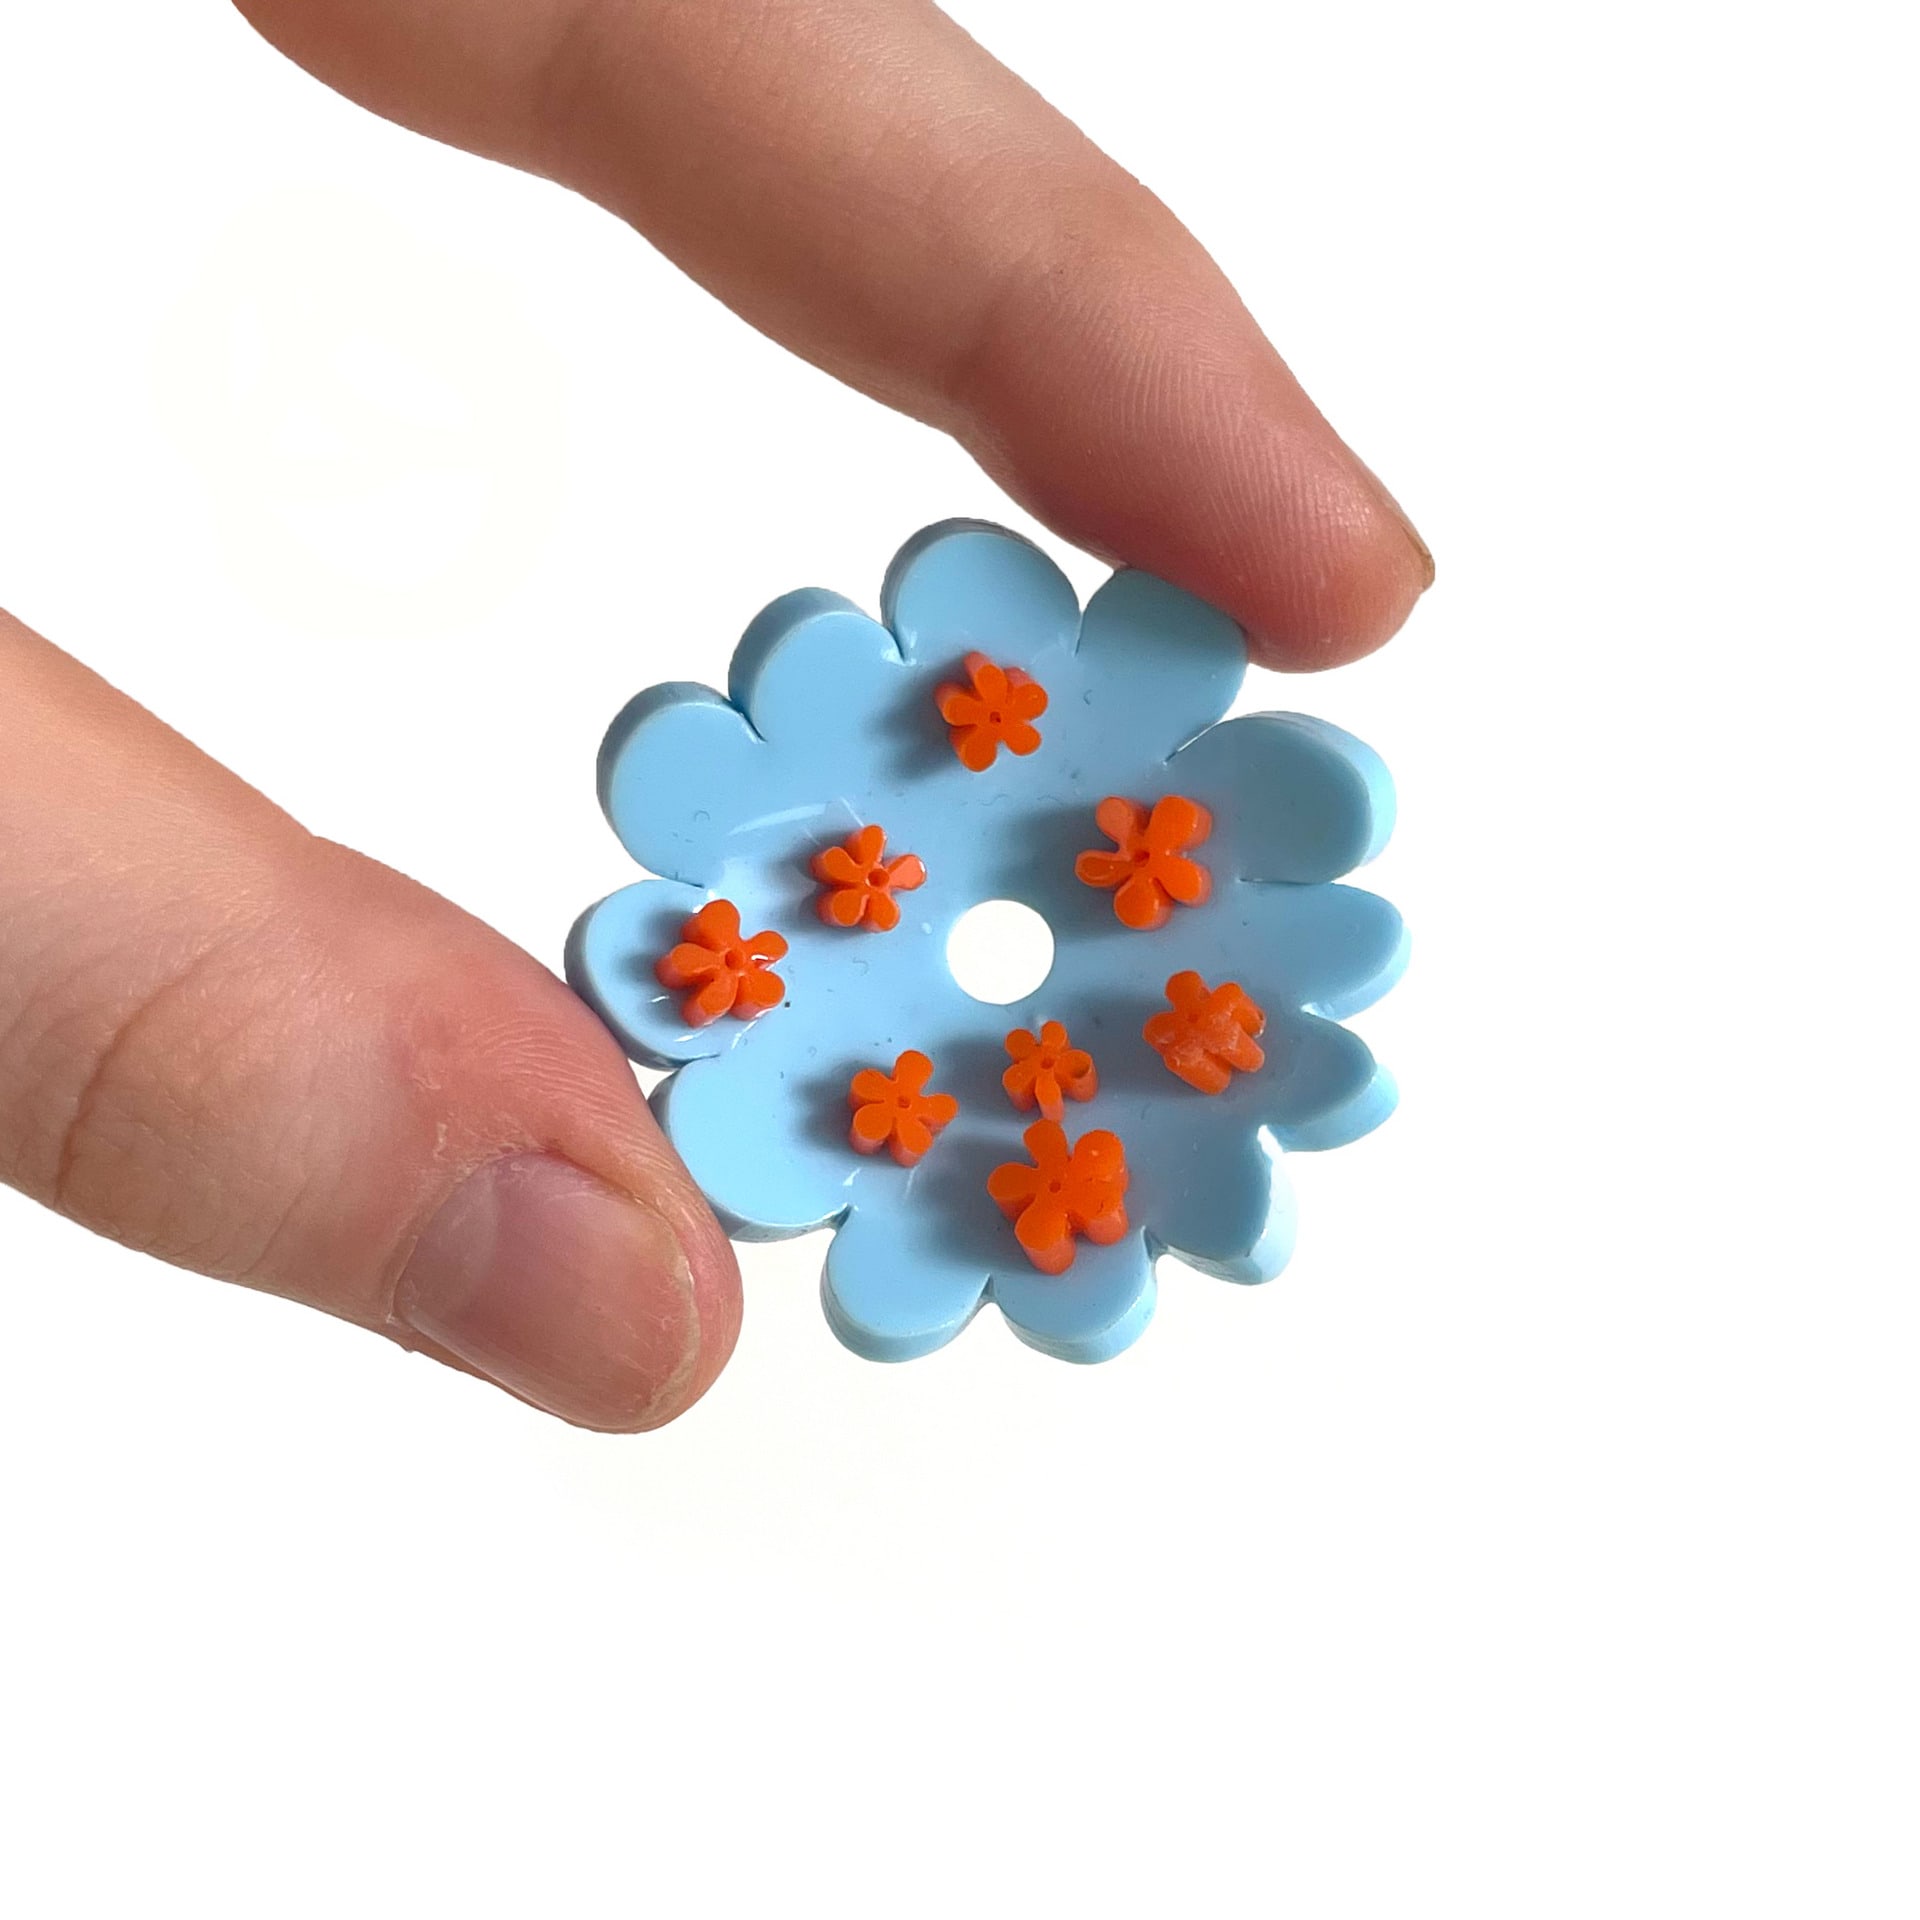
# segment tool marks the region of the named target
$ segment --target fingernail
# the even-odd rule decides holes
[[[1432,586],[1436,577],[1436,567],[1433,555],[1416,527],[1390,493],[1386,497],[1416,553],[1424,572],[1423,592]]]
[[[417,1241],[397,1289],[394,1312],[400,1322],[491,1380],[563,1419],[601,1430],[631,1431],[658,1424],[679,1410],[693,1375],[700,1330],[690,1268],[680,1243],[663,1217],[563,1159],[521,1154],[477,1168],[444,1202]]]
[[[1381,503],[1406,536],[1416,553],[1422,572],[1422,593],[1432,585],[1436,575],[1434,558],[1426,543],[1404,508],[1374,472],[1356,457],[1356,462],[1368,480]]]

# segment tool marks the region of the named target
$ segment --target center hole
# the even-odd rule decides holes
[[[1037,991],[1050,973],[1054,956],[1054,939],[1048,923],[1037,911],[1015,900],[999,899],[979,903],[960,916],[947,941],[947,963],[956,983],[968,996],[990,1005],[1007,1005]]]

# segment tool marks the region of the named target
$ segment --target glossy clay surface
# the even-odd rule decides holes
[[[601,801],[628,852],[655,873],[588,911],[568,942],[568,977],[641,1062],[676,1069],[654,1095],[662,1124],[731,1233],[746,1240],[783,1237],[838,1222],[822,1281],[827,1317],[846,1344],[872,1359],[901,1360],[939,1348],[990,1299],[1027,1343],[1068,1360],[1101,1360],[1131,1344],[1152,1316],[1155,1256],[1163,1250],[1234,1282],[1271,1279],[1291,1252],[1294,1214],[1279,1151],[1337,1147],[1373,1129],[1392,1111],[1394,1088],[1365,1045],[1336,1022],[1385,993],[1405,965],[1406,935],[1390,904],[1334,880],[1379,852],[1393,823],[1392,785],[1377,755],[1338,729],[1300,715],[1258,714],[1219,723],[1246,669],[1241,635],[1223,615],[1139,572],[1116,573],[1081,611],[1066,577],[1031,543],[979,523],[953,522],[916,535],[888,570],[880,620],[819,589],[788,594],[755,619],[735,652],[728,697],[688,683],[651,688],[618,717],[601,752]],[[1127,1149],[1129,1234],[1113,1246],[1080,1245],[1070,1271],[1052,1278],[1028,1266],[985,1186],[996,1164],[1022,1158],[1023,1116],[1001,1088],[1007,1031],[1058,1019],[1098,1063],[1099,1093],[1064,1113],[1069,1136],[1109,1128]],[[1076,855],[1106,845],[1092,814],[1111,793],[1148,803],[1172,792],[1209,808],[1212,898],[1145,933],[1121,925],[1111,895],[1075,879]],[[714,895],[737,902],[746,925],[786,935],[785,1002],[757,1020],[690,1028],[653,970],[688,916]],[[1176,971],[1239,982],[1265,1012],[1266,1066],[1208,1097],[1173,1077],[1141,1036]],[[972,650],[1030,673],[1048,692],[1040,750],[972,773],[956,758],[934,696]],[[933,1057],[933,1086],[958,1098],[959,1115],[911,1171],[848,1146],[848,1082],[861,1067],[887,1068],[908,1047]],[[1056,959],[1038,992],[1003,1007],[968,998],[945,965],[948,931],[968,907],[1001,897],[1027,903],[1052,926]],[[869,822],[927,867],[893,931],[829,928],[816,915],[812,857]]]

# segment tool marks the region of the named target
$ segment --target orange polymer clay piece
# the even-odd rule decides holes
[[[951,743],[962,764],[975,773],[991,768],[1002,745],[1015,755],[1031,755],[1041,744],[1041,734],[1032,724],[1048,707],[1046,690],[1019,668],[1002,668],[978,651],[965,655],[964,665],[972,686],[948,682],[936,687],[935,703],[951,731]]]
[[[768,930],[743,938],[738,908],[725,898],[710,901],[684,923],[680,942],[656,963],[655,975],[668,989],[692,989],[682,1006],[683,1017],[695,1028],[709,1025],[729,1012],[739,1019],[754,1019],[779,1004],[784,995],[784,983],[768,966],[788,953],[788,943],[779,933]]]
[[[955,1118],[959,1105],[951,1095],[925,1092],[934,1064],[926,1054],[910,1049],[898,1055],[891,1075],[869,1068],[855,1073],[849,1086],[849,1102],[853,1109],[850,1144],[862,1154],[874,1154],[884,1145],[901,1167],[914,1167],[931,1147],[937,1134]]]
[[[1070,1146],[1059,1123],[1043,1119],[1026,1129],[1022,1139],[1034,1163],[1010,1162],[996,1167],[987,1181],[988,1194],[1015,1225],[1015,1236],[1033,1266],[1055,1276],[1072,1267],[1077,1234],[1100,1246],[1119,1241],[1129,1229],[1124,1200],[1128,1179],[1124,1147],[1118,1137],[1105,1130],[1090,1131]]]
[[[820,919],[830,926],[851,928],[864,923],[870,930],[883,931],[896,928],[902,915],[893,894],[918,888],[926,879],[926,866],[916,854],[903,854],[884,860],[886,834],[878,825],[866,825],[842,842],[815,855],[810,870],[826,887],[815,902]]]
[[[1208,839],[1213,819],[1205,805],[1177,794],[1160,798],[1150,810],[1137,802],[1113,795],[1101,801],[1094,815],[1099,828],[1116,843],[1114,851],[1090,850],[1077,857],[1075,875],[1090,886],[1115,890],[1115,915],[1131,930],[1151,930],[1166,924],[1174,903],[1198,907],[1211,896],[1209,869],[1185,855],[1186,850]]]
[[[1067,1029],[1058,1021],[1043,1022],[1038,1035],[1020,1028],[1007,1034],[1004,1045],[1013,1063],[1002,1075],[1002,1084],[1015,1107],[1023,1112],[1037,1108],[1046,1119],[1059,1122],[1064,1110],[1063,1097],[1086,1102],[1097,1092],[1098,1076],[1091,1054],[1070,1045]]]
[[[1174,974],[1166,985],[1171,1009],[1151,1016],[1143,1028],[1144,1038],[1160,1055],[1170,1071],[1206,1095],[1224,1092],[1236,1071],[1251,1072],[1263,1067],[1266,1056],[1254,1037],[1263,1030],[1267,1016],[1236,982],[1209,989],[1198,972],[1190,970]]]

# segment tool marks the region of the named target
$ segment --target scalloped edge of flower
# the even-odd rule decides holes
[[[1196,1254],[1144,1228],[1136,1228],[1110,1251],[1118,1260],[1138,1256],[1137,1287],[1122,1294],[1119,1310],[1071,1332],[1059,1324],[1037,1325],[1008,1301],[1072,1278],[1037,1275],[1011,1265],[986,1269],[975,1288],[955,1294],[951,1310],[910,1331],[878,1326],[846,1307],[838,1284],[847,1256],[840,1248],[849,1209],[804,1231],[834,1228],[818,1284],[823,1313],[841,1343],[866,1360],[893,1365],[925,1357],[954,1342],[988,1306],[994,1307],[1014,1338],[1037,1351],[1074,1364],[1097,1364],[1123,1353],[1139,1339],[1157,1311],[1160,1262],[1170,1258],[1209,1277],[1242,1286],[1263,1285],[1278,1277],[1292,1257],[1297,1231],[1297,1210],[1281,1146],[1262,1128],[1251,1142],[1267,1173],[1264,1208],[1259,1229],[1239,1255]]]

